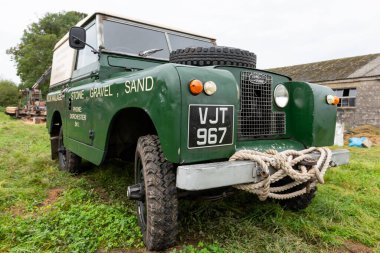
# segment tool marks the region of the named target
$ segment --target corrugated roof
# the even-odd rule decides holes
[[[369,55],[359,56],[325,61],[284,67],[269,69],[267,70],[269,71],[285,75],[290,77],[296,81],[300,81],[317,82],[335,80],[341,80],[351,78],[355,78],[375,76],[380,75],[380,54],[371,54]]]

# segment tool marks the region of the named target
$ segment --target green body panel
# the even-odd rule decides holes
[[[105,150],[101,150],[93,146],[85,144],[81,142],[75,140],[69,137],[65,137],[64,140],[65,147],[81,157],[97,165],[101,164],[105,155]]]
[[[297,141],[290,139],[280,139],[272,140],[274,139],[270,139],[268,140],[262,140],[244,141],[238,142],[237,145],[236,149],[239,150],[247,149],[251,149],[259,151],[265,151],[271,149],[277,150],[278,151],[282,151],[291,149],[296,150],[301,150],[305,148],[303,144]]]
[[[290,96],[289,103],[286,108],[286,115],[288,135],[289,137],[302,143],[307,147],[314,146],[324,146],[333,145],[335,131],[336,117],[336,106],[329,105],[326,101],[326,96],[329,95],[334,94],[330,88],[320,85],[300,82],[288,82],[284,85],[288,88]]]
[[[85,159],[98,165],[108,157],[125,155],[124,152],[132,152],[139,135],[158,134],[165,159],[176,164],[186,164],[219,160],[227,160],[236,150],[243,149],[263,150],[268,149],[284,150],[289,149],[301,149],[311,146],[331,145],[334,139],[336,106],[328,105],[325,96],[334,94],[330,88],[309,83],[293,82],[288,77],[265,71],[233,66],[218,66],[198,67],[169,63],[156,54],[165,48],[153,47],[148,43],[156,41],[143,39],[149,29],[156,30],[156,34],[162,34],[162,30],[155,26],[148,29],[136,23],[136,27],[142,28],[128,47],[122,46],[123,52],[113,52],[108,50],[118,50],[119,37],[105,38],[104,24],[107,16],[95,16],[81,25],[86,28],[91,42],[99,47],[98,61],[88,49],[82,54],[73,54],[62,44],[58,44],[53,61],[52,76],[54,71],[56,75],[47,98],[47,126],[52,136],[57,136],[60,125],[63,127],[65,147]],[[267,93],[263,96],[255,92],[249,96],[262,98],[260,106],[271,107],[272,112],[285,112],[285,133],[281,124],[279,134],[267,136],[265,132],[255,133],[257,137],[238,136],[238,132],[242,75],[243,71],[259,73],[256,75],[245,74],[243,82],[254,84],[255,77],[259,81],[254,85],[268,85],[268,75],[271,79],[270,101]],[[194,78],[204,82],[213,81],[218,89],[211,97],[203,92],[197,95],[190,94],[189,84]],[[280,108],[275,105],[273,94],[275,87],[282,82],[289,90],[289,104],[284,108]],[[214,42],[209,38],[183,34],[186,39],[181,42],[193,44],[202,41]],[[258,127],[273,127],[262,123],[266,118],[258,122],[245,124],[246,129]],[[165,36],[168,49],[173,50],[169,33]],[[79,69],[71,71],[74,66],[68,64],[80,61]],[[93,23],[97,29],[95,35],[90,27]],[[273,117],[271,113],[264,113],[264,117]],[[138,49],[145,41],[144,50]],[[193,109],[190,120],[190,107]],[[228,135],[222,143],[224,134]],[[194,37],[191,43],[189,41],[190,37]],[[256,114],[247,115],[261,115],[260,111]],[[265,92],[270,92],[267,86]],[[270,122],[277,122],[270,118]],[[209,140],[214,137],[214,142]]]
[[[64,132],[66,132],[64,140],[66,147],[83,158],[95,164],[99,164],[104,160],[110,128],[112,120],[119,111],[126,108],[142,108],[149,116],[154,124],[158,134],[162,140],[161,145],[167,159],[173,162],[179,162],[178,151],[180,147],[180,120],[181,108],[180,81],[176,70],[173,64],[153,64],[155,67],[139,71],[127,71],[123,69],[121,73],[111,72],[108,63],[109,56],[103,54],[100,60],[101,66],[95,78],[93,77],[71,82],[62,101],[48,103],[48,125],[51,131],[51,122],[53,113],[57,111],[62,115]],[[65,85],[59,89],[48,94],[49,97],[61,93]],[[81,107],[82,112],[72,112],[75,107]],[[93,131],[94,139],[90,138],[89,130]],[[68,106],[71,97],[71,111]],[[114,76],[110,78],[101,79],[98,77],[107,77]],[[140,63],[140,67],[145,65]],[[91,71],[96,72],[96,68]],[[127,88],[126,82],[129,84]]]
[[[72,87],[65,92],[65,99],[64,104],[66,108],[64,116],[64,132],[69,133],[64,137],[69,137],[74,140],[75,140],[84,144],[91,145],[91,140],[88,138],[89,134],[89,129],[93,129],[94,123],[92,119],[92,113],[93,109],[92,101],[86,97],[87,93],[86,91],[90,90],[95,84],[94,80],[91,78],[87,78],[80,81],[80,83],[85,83],[85,84]]]
[[[140,71],[126,73],[122,76],[103,80],[98,80],[84,90],[85,96],[91,100],[91,111],[88,112],[87,120],[92,127],[95,136],[91,146],[96,149],[105,151],[111,123],[116,114],[123,109],[128,108],[142,108],[149,116],[154,124],[158,134],[163,141],[161,141],[163,151],[167,159],[174,162],[178,161],[178,154],[180,130],[179,126],[180,120],[180,108],[181,100],[178,74],[172,64],[167,64],[156,67]],[[91,151],[82,157],[98,165],[105,157],[94,157]],[[90,142],[88,130],[86,134],[84,131],[82,138]],[[67,122],[67,125],[72,127],[76,122]],[[69,131],[68,135],[74,138]],[[73,106],[77,105],[73,101]]]
[[[304,147],[317,146],[324,146],[333,145],[335,131],[336,117],[336,106],[329,105],[326,101],[326,96],[335,94],[329,87],[316,84],[301,82],[290,82],[290,78],[270,72],[258,70],[253,71],[265,74],[272,76],[272,93],[277,85],[282,83],[288,88],[289,94],[289,104],[284,108],[278,108],[274,102],[272,104],[273,111],[284,111],[286,114],[286,134],[281,136],[277,136],[279,139],[288,138],[301,143]],[[240,73],[245,69],[233,67],[217,67],[230,71],[236,79],[238,84],[240,83]],[[276,142],[271,135],[272,142]],[[249,68],[244,70],[251,71]],[[261,145],[261,142],[256,144]]]
[[[99,65],[93,64],[91,72],[86,75],[82,72],[78,72],[71,82],[52,89],[48,96],[48,124],[50,128],[53,112],[59,112],[63,119],[63,126],[66,133],[64,141],[68,149],[95,164],[99,164],[105,159],[112,120],[122,110],[126,108],[140,108],[148,114],[153,123],[159,137],[165,157],[170,161],[176,163],[190,163],[224,159],[228,159],[237,149],[251,149],[262,150],[273,148],[277,150],[294,149],[298,150],[310,146],[332,145],[335,126],[336,107],[326,104],[326,95],[333,94],[331,89],[323,86],[308,83],[292,82],[286,77],[267,72],[234,67],[198,67],[178,65],[156,61],[148,61],[139,64],[135,59],[122,58],[103,54]],[[240,72],[245,70],[262,72],[272,76],[273,83],[272,92],[277,84],[282,83],[288,88],[290,97],[289,104],[283,109],[277,108],[273,101],[273,111],[286,111],[286,135],[272,136],[261,140],[239,141],[237,135],[237,118],[240,105],[239,92]],[[206,105],[229,105],[234,106],[234,132],[233,143],[229,145],[188,149],[189,104]],[[204,93],[195,96],[189,93],[188,83],[196,78],[203,82],[213,81],[217,84],[218,90],[214,95],[209,96]],[[147,68],[143,70],[127,71],[119,66],[130,65],[130,68]],[[64,87],[68,87],[61,100],[57,100]]]
[[[124,73],[118,68],[127,69],[134,69],[139,70],[146,69],[152,67],[154,67],[167,62],[163,61],[155,60],[151,59],[142,61],[141,58],[128,56],[129,57],[121,56],[110,55],[106,57],[102,57],[102,62],[101,62],[103,66],[107,66],[108,64],[111,73],[113,72],[121,74]]]
[[[120,157],[132,151],[139,135],[158,134],[165,159],[176,164],[186,164],[228,159],[236,150],[244,149],[267,150],[302,149],[306,147],[332,145],[334,137],[336,116],[336,106],[326,104],[326,96],[335,94],[330,88],[313,84],[292,81],[289,77],[261,70],[232,66],[218,66],[198,67],[170,63],[157,53],[167,47],[171,50],[176,50],[169,34],[165,32],[166,43],[155,45],[156,40],[147,40],[148,31],[154,30],[157,37],[164,31],[158,27],[134,23],[134,29],[141,28],[137,33],[131,31],[132,41],[121,49],[118,43],[122,36],[106,37],[104,22],[115,22],[128,25],[132,21],[108,19],[107,15],[95,15],[81,25],[87,29],[88,42],[99,48],[97,60],[87,46],[82,54],[68,49],[68,41],[62,41],[55,48],[52,71],[52,82],[47,99],[47,126],[51,135],[56,137],[59,131],[59,127],[63,127],[65,147],[85,159],[98,165],[108,157]],[[238,136],[241,84],[268,85],[268,75],[271,79],[271,98],[268,97],[269,87],[265,87],[265,95],[255,91],[247,96],[258,97],[259,105],[258,113],[251,114],[244,112],[251,121],[253,115],[264,115],[260,122],[252,121],[242,126],[248,131],[261,127],[263,131],[253,134],[257,137]],[[189,84],[194,78],[204,82],[213,81],[218,89],[211,97],[204,92],[197,95],[190,94]],[[275,87],[282,82],[289,90],[289,104],[284,108],[277,107],[274,101],[273,94]],[[206,37],[171,31],[186,38],[180,43],[202,45],[199,41],[213,45],[216,41]],[[283,113],[270,114],[260,108],[269,108],[271,102],[271,111],[285,113],[285,132],[281,124],[276,135],[268,135],[274,123],[283,122],[284,118],[272,120]],[[259,73],[257,75],[245,74],[241,81],[242,71]],[[72,71],[75,66],[79,62],[80,68]],[[227,137],[222,141],[225,133]]]
[[[311,146],[323,146],[332,144],[335,128],[336,107],[326,103],[326,96],[334,93],[331,89],[323,86],[307,83],[293,82],[287,77],[264,71],[235,67],[216,66],[210,67],[195,67],[168,63],[164,61],[127,56],[123,56],[110,53],[102,53],[99,61],[74,72],[71,80],[51,88],[47,101],[48,110],[47,125],[51,133],[52,127],[52,118],[55,113],[61,114],[64,133],[64,143],[67,148],[87,160],[98,165],[106,158],[111,128],[113,121],[121,111],[127,108],[138,108],[144,111],[151,120],[159,137],[165,158],[172,162],[183,164],[228,159],[237,149],[254,149],[259,150],[274,149],[278,150],[295,149],[299,150]],[[238,122],[238,113],[240,109],[240,76],[242,71],[251,71],[263,73],[272,77],[272,94],[276,85],[283,83],[289,90],[289,104],[284,108],[278,108],[272,100],[272,111],[284,111],[286,115],[286,133],[282,135],[266,137],[250,140],[238,140],[237,132]],[[221,146],[194,148],[188,148],[189,104],[198,105],[229,105],[234,107],[233,140],[232,144]],[[212,81],[217,84],[217,91],[212,97],[203,93],[193,96],[189,90],[189,81],[197,79],[203,82]]]
[[[182,87],[187,87],[182,92],[183,99],[181,128],[186,130],[181,132],[181,163],[187,163],[205,161],[219,159],[227,159],[236,151],[242,149],[249,149],[260,150],[275,149],[280,151],[290,149],[300,150],[312,146],[324,146],[333,144],[335,129],[336,107],[326,103],[326,96],[330,94],[334,94],[330,88],[323,86],[313,84],[297,82],[289,82],[290,78],[264,71],[232,67],[221,67],[177,67],[181,79]],[[272,93],[276,85],[283,83],[289,89],[290,97],[289,104],[284,108],[280,108],[275,105],[274,100],[272,105],[273,111],[284,111],[286,114],[286,132],[284,135],[264,137],[260,140],[239,141],[237,135],[237,118],[240,107],[239,98],[240,75],[241,71],[253,71],[263,73],[272,76]],[[218,147],[208,147],[189,150],[187,147],[188,115],[188,110],[189,104],[232,105],[235,107],[234,123],[234,145]],[[212,97],[202,93],[196,96],[189,96],[187,85],[192,79],[198,79],[203,82],[211,80],[218,84],[218,90]],[[231,73],[235,80],[231,80]],[[227,70],[222,72],[216,70]]]
[[[236,131],[234,131],[233,143],[231,145],[210,147],[191,149],[188,148],[188,125],[189,123],[188,112],[190,104],[207,105],[234,105],[234,129],[237,129],[237,114],[236,114],[238,106],[238,90],[236,80],[230,72],[225,70],[210,68],[204,68],[188,66],[179,66],[177,68],[181,81],[182,108],[181,127],[181,163],[187,163],[217,159],[226,158],[232,155],[235,151]],[[194,96],[189,91],[189,81],[197,79],[203,82],[212,81],[216,83],[218,88],[217,92],[213,95],[209,96],[204,93]]]

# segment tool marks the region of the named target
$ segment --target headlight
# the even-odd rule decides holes
[[[217,87],[215,83],[212,81],[207,81],[204,85],[204,92],[208,95],[212,95],[217,91]]]
[[[280,84],[276,86],[274,92],[274,96],[275,102],[278,107],[283,108],[288,104],[289,98],[289,94],[287,88],[282,84]]]

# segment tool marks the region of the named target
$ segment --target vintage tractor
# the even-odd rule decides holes
[[[50,66],[31,88],[28,88],[20,90],[20,98],[18,106],[9,106],[5,108],[5,113],[13,117],[26,119],[34,122],[35,123],[46,122],[46,116],[47,112],[46,107],[46,101],[42,97],[42,92],[38,87],[50,77],[51,72],[51,68]]]

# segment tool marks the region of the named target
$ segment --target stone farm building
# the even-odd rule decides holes
[[[334,90],[336,95],[340,97],[341,101],[338,105],[338,120],[345,123],[346,128],[352,127],[365,124],[380,126],[380,54],[373,54],[361,56],[338,59],[286,67],[268,69],[270,71],[282,74],[291,77],[293,81],[306,81],[312,83],[316,83],[328,86]]]

